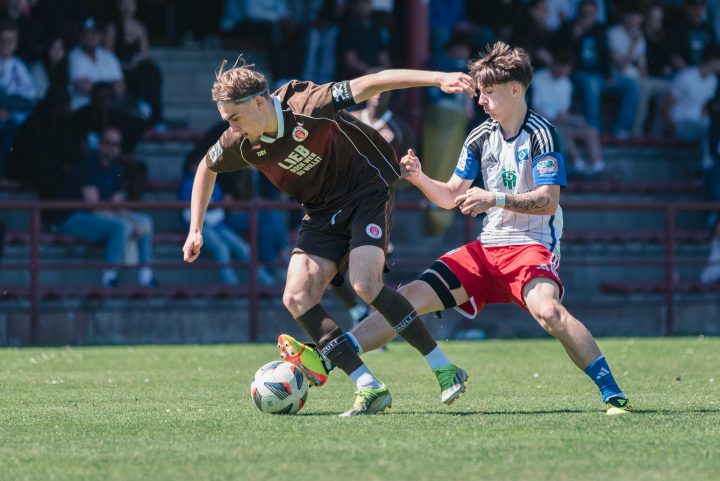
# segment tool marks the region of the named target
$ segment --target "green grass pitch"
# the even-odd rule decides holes
[[[439,403],[439,390],[423,359],[403,343],[394,343],[388,352],[364,356],[369,366],[392,389],[394,406],[385,414],[344,420],[335,416],[352,405],[352,384],[338,371],[324,388],[312,388],[306,407],[297,416],[276,416],[260,414],[249,398],[249,383],[256,368],[277,356],[271,345],[168,346],[0,349],[0,480],[294,480],[326,481],[381,480],[600,480],[718,480],[720,471],[720,338],[667,338],[663,339],[600,339],[600,344],[617,379],[640,412],[635,416],[605,417],[595,385],[568,360],[559,343],[551,340],[452,342],[441,345],[471,376],[467,392],[450,408]]]

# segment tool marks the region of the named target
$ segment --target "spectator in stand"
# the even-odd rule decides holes
[[[75,132],[74,138],[84,155],[88,155],[90,151],[97,150],[99,145],[100,134],[106,128],[112,125],[116,127],[121,131],[123,139],[123,152],[132,153],[145,132],[146,122],[138,115],[119,106],[115,94],[115,90],[112,84],[104,82],[98,82],[93,85],[91,91],[91,103],[73,112],[72,121]]]
[[[31,11],[31,3],[36,3],[36,1],[24,0],[8,0],[0,13],[0,21],[9,21],[16,25],[18,30],[18,42],[17,55],[25,61],[29,63],[35,61],[40,55],[39,48],[42,43],[37,40],[42,38],[44,32],[41,24]]]
[[[523,15],[518,23],[513,36],[512,43],[516,46],[521,47],[527,51],[530,56],[533,66],[536,70],[550,67],[553,63],[553,59],[551,51],[554,41],[555,33],[547,27],[547,21],[550,11],[546,0],[530,0],[524,7]]]
[[[473,27],[467,16],[464,0],[430,0],[428,8],[429,29],[430,37],[430,52],[431,56],[440,56],[444,53],[445,46],[455,34],[462,33],[467,34],[471,31]]]
[[[337,42],[337,72],[338,78],[353,78],[364,75],[378,69],[389,68],[391,64],[388,41],[384,38],[382,29],[371,20],[372,6],[370,0],[349,0],[347,6],[348,10],[339,32]]]
[[[144,25],[135,18],[136,10],[136,0],[117,0],[117,16],[115,21],[107,26],[105,33],[104,45],[109,51],[113,51],[121,63],[129,92],[137,101],[138,109],[147,120],[149,125],[160,130],[167,129],[163,123],[162,106],[162,74],[159,67],[150,57],[148,33]]]
[[[643,24],[646,43],[647,75],[642,82],[637,118],[650,120],[643,124],[636,120],[634,132],[644,134],[649,130],[650,135],[654,137],[660,137],[664,131],[663,116],[664,107],[670,88],[672,69],[670,65],[670,42],[664,28],[665,11],[659,3],[652,3],[646,11]]]
[[[558,44],[573,50],[575,54],[575,70],[572,80],[575,88],[582,100],[583,110],[587,123],[601,131],[601,100],[603,93],[620,97],[619,112],[613,127],[613,134],[620,138],[628,137],[633,126],[639,95],[639,89],[637,81],[622,75],[613,75],[605,28],[599,21],[597,4],[595,0],[582,0],[579,5],[577,18],[573,21],[565,24],[558,33]]]
[[[605,168],[597,129],[587,124],[582,116],[570,112],[573,86],[570,77],[572,70],[573,57],[570,52],[559,50],[554,55],[555,60],[552,67],[537,71],[533,79],[533,84],[537,94],[533,96],[532,106],[535,111],[552,122],[559,132],[568,154],[573,162],[574,170],[580,175],[599,175],[603,173]],[[586,146],[591,163],[589,164],[584,160],[577,145],[578,141],[583,142]]]
[[[718,84],[717,75],[720,71],[720,46],[710,45],[705,48],[702,61],[699,66],[687,66],[678,73],[672,82],[669,100],[667,104],[668,114],[668,122],[675,136],[682,140],[696,142],[701,146],[702,154],[701,164],[703,169],[712,169],[713,162],[709,149],[708,139],[710,123],[707,106],[710,101],[716,94]]]
[[[557,31],[561,25],[575,16],[575,12],[577,5],[577,0],[547,0],[546,2],[548,6],[548,13],[545,24],[548,29],[552,31]]]
[[[643,135],[643,127],[645,123],[649,102],[656,97],[662,98],[666,95],[669,88],[668,82],[660,80],[656,81],[648,78],[647,59],[647,46],[642,27],[643,21],[643,12],[638,8],[631,6],[622,11],[621,22],[608,29],[608,42],[613,64],[614,74],[636,82],[639,90],[638,108],[635,114],[635,119],[632,129],[632,135],[637,136]]]
[[[250,246],[225,222],[226,212],[221,206],[207,209],[202,231],[204,246],[212,255],[217,262],[226,264],[231,262],[233,256],[240,261],[248,262],[250,255]],[[198,164],[203,157],[197,157],[192,160],[186,161],[182,182],[178,195],[178,200],[190,201],[195,174]],[[240,279],[232,266],[227,265],[220,268],[221,278],[226,285],[239,285]],[[257,279],[262,284],[271,286],[274,282],[274,277],[262,266],[257,272]],[[223,201],[223,194],[222,187],[217,182],[211,196],[211,202]],[[186,230],[190,225],[190,207],[182,210],[182,221]]]
[[[338,22],[338,0],[324,0],[315,20],[311,25],[307,35],[304,65],[302,77],[319,84],[331,82],[336,78],[336,53],[337,37],[339,29]]]
[[[8,177],[19,181],[31,186],[41,200],[56,199],[60,196],[64,180],[73,163],[79,158],[79,150],[73,140],[73,128],[71,120],[70,97],[67,89],[56,86],[51,87],[26,120],[18,129],[11,153],[8,157]]]
[[[399,154],[407,151],[413,144],[410,130],[408,126],[402,119],[398,118],[390,108],[392,92],[385,92],[371,97],[366,101],[365,108],[351,112],[352,114],[368,125],[369,125],[379,132],[383,137],[394,149]]]
[[[12,22],[0,22],[0,178],[4,178],[6,174],[6,158],[13,143],[18,126],[24,121],[32,108],[37,93],[33,79],[24,63],[15,54],[18,43],[18,33],[17,28]]]
[[[80,45],[72,50],[69,55],[69,76],[71,84],[72,102],[72,107],[74,111],[90,103],[90,96],[93,84],[100,82],[107,82],[111,83],[117,97],[122,97],[125,93],[125,83],[121,65],[114,53],[100,46],[101,39],[97,24],[93,18],[89,18],[84,21]]]
[[[152,261],[153,222],[149,215],[120,209],[114,210],[75,211],[66,215],[60,226],[60,231],[84,240],[106,242],[105,253],[105,261],[110,264],[121,264],[124,260],[126,248],[129,242],[136,240],[141,268],[138,273],[138,283],[144,286],[156,286],[152,270],[149,265]],[[109,126],[102,133],[98,151],[80,161],[68,177],[65,187],[65,197],[69,199],[80,199],[91,205],[100,201],[123,201],[126,196],[125,188],[122,182],[123,174],[120,162],[122,151],[122,135],[119,129]],[[118,273],[116,267],[109,267],[103,271],[102,284],[106,287],[116,287],[118,282]]]
[[[45,45],[42,52],[39,60],[31,65],[31,73],[37,88],[37,97],[42,99],[49,90],[64,90],[69,92],[68,71],[68,63],[67,52],[64,39],[59,35],[53,35]]]
[[[683,14],[675,22],[670,30],[671,48],[671,64],[676,71],[688,66],[698,66],[703,60],[703,53],[705,48],[710,45],[715,45],[717,41],[716,33],[707,19],[707,6],[705,0],[685,0]]]
[[[720,220],[716,220],[714,228],[714,234],[710,246],[710,250],[707,262],[701,274],[701,282],[708,284],[720,284]]]
[[[517,16],[517,12],[522,6],[523,2],[519,0],[475,0],[470,2],[466,2],[467,15],[472,23],[485,28],[490,34],[485,43],[491,43],[495,40],[509,41],[513,34],[515,24]],[[473,53],[474,52],[484,48],[485,44],[478,45],[474,43],[471,45]]]

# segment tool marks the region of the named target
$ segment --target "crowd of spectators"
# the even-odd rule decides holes
[[[40,198],[55,199],[67,194],[67,188],[56,180],[68,177],[79,165],[100,157],[104,135],[116,128],[122,143],[118,163],[123,169],[125,196],[139,197],[143,169],[131,160],[135,146],[148,129],[167,130],[162,107],[162,72],[151,56],[150,42],[187,46],[222,46],[240,51],[260,52],[268,67],[268,77],[277,85],[293,77],[322,82],[352,78],[385,68],[406,66],[407,37],[405,4],[389,0],[177,0],[0,0],[0,179],[9,178],[34,186]],[[709,200],[720,200],[720,100],[717,77],[720,72],[720,48],[716,34],[720,25],[720,2],[695,0],[429,0],[429,69],[463,70],[468,59],[488,43],[501,39],[529,50],[535,69],[535,81],[529,93],[531,107],[557,124],[573,174],[580,177],[601,177],[606,169],[600,139],[671,138],[696,143],[703,156],[686,168],[694,169],[706,180]],[[446,177],[452,172],[457,148],[467,131],[483,119],[483,113],[466,98],[427,91],[420,139],[425,168],[435,176]],[[401,120],[406,98],[402,92],[395,99],[377,98],[356,115],[381,129],[400,151],[411,143],[412,133]],[[260,259],[274,262],[288,240],[274,226],[260,246],[273,246]],[[218,233],[227,247],[215,249],[217,259],[246,258],[240,242]],[[219,232],[228,227],[240,235],[244,226],[242,216],[224,213]],[[442,231],[447,222],[438,212],[427,212],[430,230]],[[284,223],[269,211],[262,225],[279,226]],[[221,276],[229,285],[238,282],[232,272],[222,271]],[[233,187],[223,186],[225,195],[233,197]],[[259,195],[257,178],[251,196]],[[275,195],[268,186],[266,196]]]

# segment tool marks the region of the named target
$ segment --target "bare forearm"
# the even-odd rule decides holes
[[[193,184],[191,200],[190,232],[198,232],[202,230],[205,214],[213,191],[217,173],[208,169],[204,159],[199,164]]]
[[[506,194],[505,209],[515,212],[527,214],[542,215],[554,215],[557,208],[557,202],[553,201],[552,197],[549,193],[542,191],[532,191],[521,194]]]
[[[456,192],[445,183],[433,179],[421,173],[421,176],[415,184],[431,202],[444,209],[451,209],[455,207],[455,199],[459,193]]]
[[[356,102],[361,102],[369,98],[386,91],[415,87],[430,86],[439,86],[441,82],[440,72],[405,69],[389,69],[360,77],[351,81],[351,86]]]

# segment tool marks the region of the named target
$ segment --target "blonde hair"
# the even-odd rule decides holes
[[[486,87],[512,81],[520,82],[526,89],[530,84],[533,77],[533,69],[527,52],[521,48],[514,48],[503,42],[499,41],[492,45],[486,46],[485,52],[481,52],[480,57],[468,63],[469,72],[479,87]]]
[[[240,103],[251,99],[257,96],[268,94],[268,85],[264,75],[255,69],[253,64],[246,64],[241,55],[232,66],[224,59],[216,73],[216,77],[212,87],[212,100],[218,103]]]

